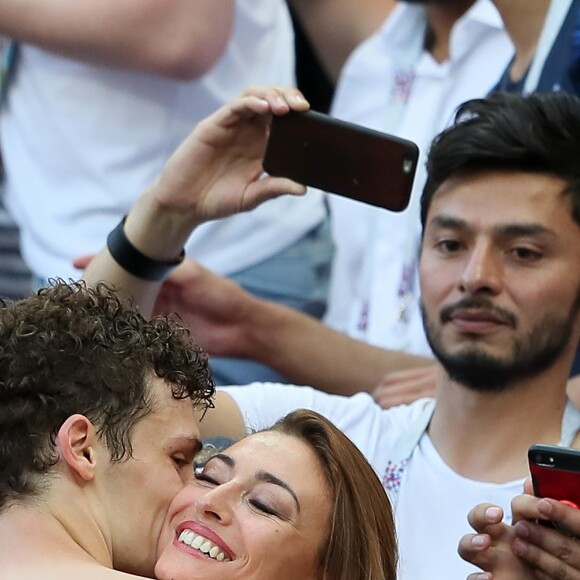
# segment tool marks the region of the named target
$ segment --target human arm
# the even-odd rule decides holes
[[[197,78],[211,69],[222,55],[231,35],[234,16],[234,0],[173,0],[167,3],[156,0],[101,0],[97,2],[71,2],[67,0],[1,0],[0,5],[0,34],[72,58],[103,65],[136,69],[180,79]]]
[[[353,2],[349,0],[287,0],[299,19],[326,72],[333,81],[337,81],[343,65],[347,58],[354,48],[374,32],[378,28],[395,6],[395,0],[364,0],[360,2]]]
[[[316,319],[288,307],[254,297],[233,282],[210,272],[194,262],[186,261],[168,279],[161,290],[155,312],[167,314],[177,312],[205,349],[212,355],[245,358],[270,366],[296,384],[307,384],[328,392],[347,395],[363,390],[371,391],[384,376],[386,371],[406,368],[432,363],[431,360],[394,351],[385,350],[351,338],[326,326]],[[402,387],[397,394],[401,403],[404,396]]]
[[[290,109],[306,110],[309,106],[298,91],[256,87],[228,104],[200,123],[170,158],[158,179],[140,197],[128,215],[124,229],[126,237],[140,252],[154,260],[167,261],[176,259],[193,229],[201,223],[252,209],[265,200],[287,193],[298,195],[305,193],[305,187],[288,179],[262,176],[262,163],[272,114],[286,114]],[[161,282],[149,282],[133,276],[115,262],[106,247],[90,263],[84,275],[86,281],[93,285],[102,280],[118,287],[120,295],[131,296],[146,316],[151,314]]]

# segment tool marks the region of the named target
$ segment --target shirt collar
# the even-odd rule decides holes
[[[406,45],[409,41],[409,36],[413,35],[418,28],[423,26],[426,20],[425,8],[419,4],[410,4],[400,0],[381,27],[380,34],[386,36],[392,43]],[[458,21],[460,23],[471,21],[499,30],[504,28],[500,14],[491,0],[476,0],[474,3]]]

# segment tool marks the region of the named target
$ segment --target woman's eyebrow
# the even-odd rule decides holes
[[[296,494],[293,490],[290,485],[285,482],[274,475],[264,470],[260,470],[256,475],[257,479],[264,482],[276,485],[288,491],[293,498],[296,504],[298,512],[300,512],[300,503]]]

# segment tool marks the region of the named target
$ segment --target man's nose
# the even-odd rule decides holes
[[[503,263],[501,258],[489,243],[483,242],[475,245],[468,257],[460,279],[460,287],[463,291],[471,294],[484,293],[495,295],[501,291],[503,276]]]

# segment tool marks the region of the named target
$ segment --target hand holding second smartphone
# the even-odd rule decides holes
[[[538,497],[552,498],[576,509],[580,509],[580,450],[565,447],[546,445],[535,445],[529,448],[528,456],[534,494]],[[570,531],[558,525],[553,525],[563,533],[570,534]],[[553,523],[543,521],[547,526]]]

